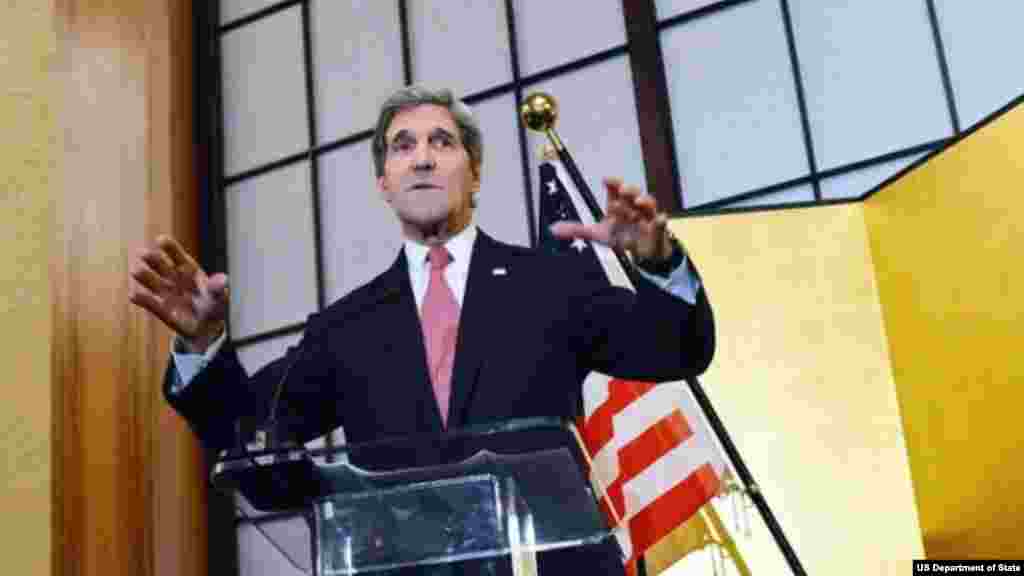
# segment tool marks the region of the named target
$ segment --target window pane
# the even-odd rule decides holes
[[[308,146],[307,109],[302,51],[300,9],[296,7],[227,33],[222,40],[222,63],[225,153],[224,167],[226,175],[232,175],[301,151]]]
[[[234,339],[302,322],[316,309],[316,281],[313,244],[313,223],[308,163],[300,163],[237,184],[227,189],[228,251],[231,285],[231,334]]]
[[[450,0],[445,2],[408,2],[411,43],[412,73],[414,82],[430,86],[450,88],[460,97],[512,81],[507,21],[504,2],[497,0]]]
[[[913,156],[875,165],[853,172],[844,174],[826,179],[821,182],[822,197],[826,199],[847,198],[859,197],[926,154],[922,153]]]
[[[262,341],[243,346],[238,349],[239,358],[242,365],[250,375],[254,373],[272,361],[282,357],[290,347],[298,344],[301,339],[302,332]]]
[[[396,217],[377,191],[369,139],[343,147],[320,158],[322,234],[327,301],[332,302],[385,270],[395,259],[401,246],[402,238]]]
[[[935,49],[924,2],[891,2],[883,0],[852,2],[845,0],[800,0],[791,3],[795,37],[801,60],[810,123],[818,168],[825,170],[952,135],[951,123],[943,91]]]
[[[310,533],[303,518],[290,519],[263,523],[259,527],[249,524],[239,524],[237,529],[239,560],[239,575],[244,576],[301,576],[311,573]]]
[[[481,178],[481,189],[478,199],[478,205],[474,219],[491,236],[505,242],[529,246],[529,232],[526,208],[526,199],[520,150],[518,126],[519,119],[514,95],[509,95],[489,99],[474,106],[474,112],[480,124],[484,140],[485,150]]]
[[[777,2],[755,2],[670,28],[661,33],[675,137],[677,160],[682,181],[684,204],[690,207],[806,175],[809,171],[800,124],[794,84],[779,7]]]
[[[990,1],[982,3],[945,0],[936,0],[935,4],[962,128],[968,128],[1024,92],[1024,75],[1020,62],[1020,55],[1024,53],[1024,37],[1020,33],[1021,24],[1024,20],[1024,4],[1018,0]]]
[[[680,14],[692,12],[698,9],[718,3],[720,0],[655,0],[657,19],[659,22]]]
[[[774,206],[814,201],[813,190],[812,185],[800,185],[795,187],[785,189],[759,197],[735,202],[731,202],[726,206],[730,208],[743,207],[751,207]]]
[[[513,0],[518,40],[520,68],[522,75],[530,75],[626,43],[626,35],[621,0],[589,0],[585,2],[553,2],[549,0]]]
[[[220,19],[222,24],[225,24],[261,10],[279,2],[281,0],[220,0]]]
[[[395,1],[359,0],[340,2],[333,0],[312,0],[311,11],[318,130],[317,137],[322,142],[332,141],[373,127],[378,109],[383,100],[403,84],[402,48],[397,5]]]

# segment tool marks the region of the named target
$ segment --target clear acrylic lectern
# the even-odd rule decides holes
[[[570,425],[554,419],[528,419],[449,431],[437,436],[422,435],[312,450],[300,447],[251,450],[222,455],[211,476],[214,487],[236,494],[241,515],[302,516],[309,525],[309,539],[281,538],[274,544],[307,573],[323,576],[371,573],[398,568],[509,558],[515,574],[537,574],[536,554],[547,550],[602,544],[612,535],[599,510],[587,476],[584,454]]]

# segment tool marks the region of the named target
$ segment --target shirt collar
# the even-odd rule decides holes
[[[473,246],[478,233],[476,225],[471,223],[461,231],[449,239],[444,245],[451,256],[453,262],[468,263]],[[410,267],[421,269],[425,267],[429,250],[429,246],[409,240],[404,240],[404,248],[407,262]]]

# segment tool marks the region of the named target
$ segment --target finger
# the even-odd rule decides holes
[[[653,220],[657,218],[657,203],[656,199],[648,195],[643,195],[634,201],[634,208],[640,213],[641,217],[647,220]]]
[[[618,194],[620,199],[628,203],[633,203],[638,197],[642,195],[642,190],[637,186],[622,185]]]
[[[173,277],[174,271],[174,265],[169,256],[163,250],[156,249],[152,250],[143,250],[139,258],[147,264],[158,274],[167,278]]]
[[[553,236],[562,239],[572,239],[579,238],[591,241],[604,241],[600,228],[593,226],[589,226],[576,222],[561,221],[552,224],[549,228]]]
[[[608,205],[613,201],[618,199],[623,183],[621,179],[608,177],[603,180],[603,183],[606,189],[608,198]]]
[[[171,329],[179,334],[183,334],[186,332],[164,305],[164,300],[142,287],[137,286],[129,296],[130,302],[150,312]]]
[[[143,260],[138,260],[131,267],[130,274],[133,279],[150,291],[158,293],[162,293],[174,290],[176,286],[172,280],[156,272]]]
[[[631,223],[635,221],[635,211],[631,208],[627,202],[619,200],[608,204],[607,215],[615,221],[625,223]]]
[[[173,237],[166,235],[159,235],[156,240],[156,245],[168,255],[175,266],[180,266],[190,264],[196,264],[191,257],[177,241]]]
[[[172,237],[166,235],[162,235],[157,238],[157,246],[163,250],[168,256],[172,262],[174,267],[181,274],[189,277],[189,281],[194,284],[193,278],[201,269],[191,255]]]
[[[175,239],[169,236],[161,235],[157,240],[158,245],[171,261],[173,266],[173,271],[171,275],[176,284],[181,290],[193,293],[199,293],[206,278],[206,275],[189,253],[183,249]]]

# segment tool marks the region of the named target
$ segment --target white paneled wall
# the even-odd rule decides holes
[[[373,127],[382,99],[404,83],[407,68],[416,82],[452,88],[459,96],[496,92],[473,106],[484,133],[484,164],[476,220],[487,233],[510,243],[529,244],[528,204],[515,99],[512,48],[517,48],[521,93],[544,90],[559,98],[559,130],[599,200],[605,202],[601,179],[612,175],[643,186],[645,175],[630,59],[626,52],[583,66],[580,60],[627,44],[622,0],[575,2],[512,0],[512,23],[504,0],[405,0],[409,62],[404,62],[400,0],[304,0],[308,5],[311,70],[305,69],[303,3],[285,5],[273,0],[220,0],[221,54],[225,189],[229,271],[232,283],[232,338],[255,336],[296,323],[372,278],[394,260],[401,243],[397,222],[377,192],[368,138],[351,138]],[[831,174],[817,183],[823,200],[857,197],[924,155],[907,149],[954,134],[926,0],[788,0],[800,77],[795,76],[781,0],[753,0],[715,11],[716,0],[654,0],[658,22],[707,8],[703,15],[659,28],[678,167],[686,206],[775,206],[816,200],[805,138],[809,138],[818,171]],[[1016,0],[933,0],[962,130],[1024,92],[1024,73],[1018,62],[1024,43],[1016,29],[1024,18],[1024,4]],[[302,523],[238,530],[243,574],[300,574],[309,564],[295,565],[265,538],[270,532],[292,547],[309,540]],[[300,338],[299,333],[241,346],[241,360],[250,373],[282,353]],[[536,216],[537,151],[544,139],[528,132],[528,170]],[[314,213],[319,210],[322,270],[316,270]],[[236,176],[298,155],[307,157],[241,179]],[[772,193],[741,201],[729,198],[789,182]],[[804,131],[797,93],[798,78],[804,90],[808,135]],[[843,167],[892,153],[889,157],[852,171]],[[280,8],[250,21],[241,20],[274,5]],[[311,108],[318,142],[309,142]],[[323,282],[325,302],[317,302],[317,282]]]
[[[334,301],[358,286],[367,282],[393,262],[401,245],[400,229],[394,215],[377,190],[369,140],[363,140],[324,155],[320,158],[322,237],[326,294],[329,301]]]
[[[373,127],[380,102],[403,84],[402,46],[397,3],[374,0],[312,0],[310,4],[318,137],[319,142],[329,142]],[[300,123],[303,127],[306,122],[304,118]]]
[[[307,105],[305,94],[305,70],[302,48],[300,8],[297,6],[229,32],[222,39],[222,71],[224,126],[224,167],[226,175],[232,175],[304,150],[308,146]]]
[[[231,336],[235,338],[247,336],[304,321],[308,315],[316,310],[316,279],[314,257],[314,237],[309,164],[299,163],[236,184],[226,189],[229,273],[231,288]]]
[[[691,207],[806,175],[809,169],[802,137],[795,87],[778,2],[760,1],[742,5],[716,16],[692,21],[666,30],[661,35],[676,143],[677,161],[687,206]]]
[[[620,0],[588,0],[583,10],[579,4],[572,2],[553,2],[549,0],[513,0],[518,39],[517,43],[521,72],[525,76],[546,70],[624,44],[626,36],[622,4]]]
[[[475,112],[484,135],[484,161],[481,174],[481,188],[478,198],[476,222],[493,237],[505,242],[529,246],[529,224],[527,220],[525,186],[520,157],[517,105],[513,93],[490,99],[475,106]]]
[[[445,0],[437,2],[409,2],[410,49],[413,81],[427,85],[448,87],[461,97],[512,81],[512,74],[506,14],[504,0]]]
[[[275,4],[280,0],[221,0],[220,5],[220,20],[222,24],[226,24],[252,14]]]
[[[924,1],[863,0],[858,2],[843,0],[801,0],[792,2],[793,28],[799,53],[810,55],[801,59],[811,133],[819,169],[825,170],[952,135],[952,126],[942,88],[941,76]]]
[[[984,0],[980,2],[965,2],[961,0],[935,0],[936,10],[962,127],[968,127],[1024,92],[1024,71],[1020,57],[1024,52],[1024,36],[1019,32],[1024,18],[1024,3],[1017,0]]]

